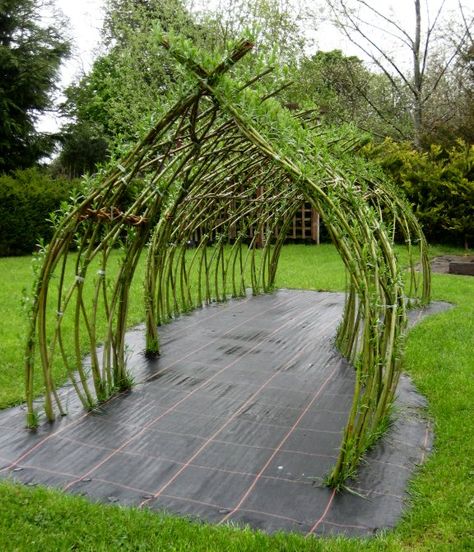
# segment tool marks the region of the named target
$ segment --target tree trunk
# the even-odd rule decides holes
[[[421,30],[421,15],[420,0],[415,0],[415,38],[413,44],[413,86],[414,90],[413,94],[414,98],[413,112],[414,134],[414,145],[419,151],[421,148],[421,140],[423,117],[423,76],[421,71],[420,60]]]

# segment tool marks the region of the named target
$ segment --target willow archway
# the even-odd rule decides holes
[[[336,341],[341,352],[354,363],[357,375],[352,406],[338,460],[328,480],[337,488],[353,473],[360,458],[385,423],[400,374],[406,319],[405,277],[393,250],[395,235],[403,236],[411,255],[412,243],[418,244],[422,271],[409,270],[410,300],[429,301],[429,274],[424,237],[408,206],[389,185],[351,156],[358,140],[343,130],[338,135],[312,130],[307,122],[308,113],[291,113],[269,95],[264,97],[252,88],[260,76],[241,84],[229,76],[229,71],[253,46],[244,40],[215,68],[203,68],[180,47],[163,38],[163,44],[195,78],[195,85],[165,115],[131,151],[98,178],[97,183],[64,213],[44,254],[33,299],[26,359],[26,389],[29,425],[34,425],[33,384],[35,360],[38,356],[44,380],[46,417],[50,420],[65,412],[52,377],[53,360],[59,355],[85,408],[89,409],[132,383],[127,372],[125,339],[131,282],[142,254],[146,255],[145,296],[146,328],[146,353],[159,355],[159,325],[178,314],[214,300],[245,295],[249,287],[255,295],[273,289],[281,249],[290,221],[303,202],[309,202],[321,215],[347,270],[348,287],[345,310]],[[110,276],[108,268],[116,248],[122,253],[118,276]],[[64,333],[73,333],[74,351],[65,350]],[[90,373],[83,367],[83,348],[91,352]],[[100,317],[106,320],[105,330],[97,323]],[[68,266],[74,264],[74,274],[69,277]],[[64,321],[68,315],[72,322],[67,328]],[[52,293],[52,281],[59,289]]]

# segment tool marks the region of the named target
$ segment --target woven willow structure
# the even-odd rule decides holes
[[[287,230],[297,209],[306,201],[319,212],[347,269],[347,300],[336,340],[341,353],[353,362],[357,375],[353,403],[337,463],[327,481],[338,488],[354,471],[361,456],[384,427],[400,374],[406,321],[407,295],[424,303],[429,300],[430,284],[425,241],[414,217],[402,198],[351,153],[359,143],[352,135],[333,136],[312,127],[310,113],[290,113],[270,95],[264,97],[253,89],[262,74],[243,84],[228,75],[233,65],[253,48],[249,41],[241,41],[223,62],[208,70],[163,38],[163,44],[193,76],[196,85],[163,116],[136,147],[106,171],[81,199],[73,203],[58,222],[54,236],[45,251],[33,297],[26,361],[26,392],[30,426],[38,422],[33,403],[34,360],[42,366],[45,412],[49,421],[65,412],[51,374],[56,356],[66,366],[73,385],[86,410],[132,385],[126,366],[125,336],[131,283],[141,256],[146,255],[144,290],[147,355],[159,354],[159,325],[177,315],[211,301],[246,295],[249,286],[254,294],[273,290],[278,261]],[[394,253],[394,236],[403,237],[413,266],[405,278]],[[121,256],[118,275],[108,270],[118,251]],[[71,332],[75,350],[65,350],[65,332]],[[83,367],[83,350],[91,351],[90,368]],[[413,262],[421,262],[422,271],[414,272]]]

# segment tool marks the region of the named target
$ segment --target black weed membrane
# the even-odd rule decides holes
[[[218,524],[229,522],[271,532],[282,530],[320,534],[369,535],[380,529],[392,527],[400,517],[405,506],[407,482],[432,447],[432,431],[421,411],[425,403],[406,376],[402,376],[388,432],[365,456],[356,476],[340,493],[326,486],[324,481],[335,462],[352,401],[356,371],[335,348],[334,341],[344,304],[344,294],[282,290],[275,293],[210,305],[161,327],[161,356],[149,359],[144,353],[144,330],[141,326],[127,333],[128,364],[135,382],[133,389],[114,396],[99,408],[86,413],[71,387],[60,390],[69,415],[52,423],[42,422],[36,431],[24,430],[25,416],[21,407],[0,412],[0,476],[29,485],[48,485],[106,503],[144,507]],[[413,321],[446,307],[437,303],[422,311],[410,311]]]

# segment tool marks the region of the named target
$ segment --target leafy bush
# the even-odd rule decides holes
[[[59,208],[61,201],[68,198],[74,185],[72,181],[52,179],[47,173],[36,168],[15,171],[12,175],[0,175],[0,256],[25,254],[33,251],[41,238],[50,239],[52,231],[49,216],[51,212]]]
[[[398,143],[387,139],[382,144],[366,146],[365,153],[371,158],[377,160],[385,172],[389,174],[405,193],[411,203],[429,241],[440,243],[462,243],[467,248],[474,235],[474,145],[468,145],[460,140],[449,150],[433,144],[427,152],[420,152],[407,143]]]

